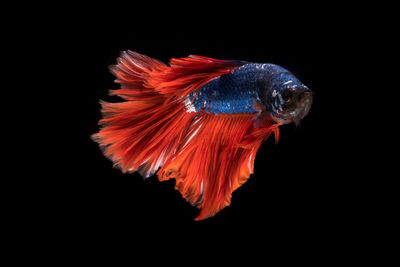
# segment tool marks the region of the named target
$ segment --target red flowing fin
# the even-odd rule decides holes
[[[163,102],[130,101],[122,103],[102,103],[102,107],[103,118],[99,123],[104,126],[97,134],[93,135],[94,140],[98,142],[103,149],[104,155],[114,162],[114,166],[118,167],[124,172],[130,172],[139,171],[142,176],[147,177],[151,176],[169,157],[175,153],[183,138],[195,114],[185,112],[185,106],[174,103],[163,104]]]
[[[270,115],[266,116],[266,114],[262,122],[256,121],[249,127],[248,131],[238,146],[245,148],[251,148],[256,144],[260,144],[268,138],[270,134],[274,133],[275,139],[275,143],[277,144],[279,140],[279,127],[281,124],[274,121]],[[258,119],[257,117],[253,117],[253,120]]]
[[[196,220],[202,220],[212,216],[222,209],[230,204],[232,192],[246,182],[253,170],[255,156],[261,143],[274,131],[270,124],[266,123],[260,128],[254,128],[253,115],[248,114],[226,115],[216,115],[201,113],[194,120],[190,129],[184,139],[179,151],[165,163],[158,173],[160,181],[176,178],[176,188],[187,201],[202,209]]]
[[[231,72],[236,68],[246,63],[245,62],[226,60],[220,60],[193,55],[188,56],[190,57],[180,58],[173,58],[171,59],[169,68],[165,68],[152,77],[153,78],[147,82],[149,86],[157,89],[161,93],[165,95],[174,95],[180,97],[188,94],[201,87],[213,79],[220,76]]]
[[[149,57],[130,51],[123,51],[117,60],[117,64],[110,67],[110,71],[116,76],[116,82],[121,84],[121,89],[111,90],[110,94],[119,96],[128,101],[119,103],[112,103],[102,102],[102,109],[103,119],[99,122],[102,127],[98,133],[92,136],[95,141],[99,143],[105,155],[114,162],[114,166],[118,167],[124,172],[131,172],[138,171],[145,177],[150,176],[171,157],[175,155],[191,127],[192,122],[197,113],[187,112],[184,102],[186,95],[204,85],[212,79],[229,72],[241,64],[239,62],[219,60],[195,56],[170,60],[170,66]]]
[[[141,54],[129,50],[127,51],[122,51],[119,58],[116,59],[118,64],[110,66],[110,70],[117,78],[114,82],[121,84],[121,89],[111,90],[109,94],[119,96],[127,100],[151,100],[155,98],[157,99],[161,97],[161,96],[154,88],[146,86],[145,83],[149,80],[151,80],[151,76],[155,73],[167,67],[164,63],[161,62]]]

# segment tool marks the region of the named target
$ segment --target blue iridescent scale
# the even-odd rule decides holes
[[[218,77],[206,84],[197,91],[191,93],[188,97],[188,99],[194,107],[194,111],[197,112],[203,109],[206,113],[223,114],[257,113],[257,111],[253,106],[254,100],[261,103],[259,85],[255,82],[260,79],[265,73],[265,69],[269,64],[248,63],[240,67],[231,73]],[[193,96],[195,98],[192,103]]]

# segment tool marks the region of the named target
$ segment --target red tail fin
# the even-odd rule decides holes
[[[121,89],[109,91],[111,95],[117,95],[127,100],[143,100],[152,101],[155,99],[160,100],[160,94],[154,90],[154,88],[147,86],[146,82],[152,79],[152,75],[168,67],[163,63],[146,56],[145,56],[129,50],[121,52],[121,56],[117,60],[118,64],[110,66],[110,70],[117,78],[114,82],[121,84]]]
[[[187,113],[183,102],[185,96],[217,76],[232,71],[237,64],[230,61],[223,61],[193,56],[179,59],[172,59],[169,67],[161,62],[140,54],[130,51],[125,51],[117,60],[118,64],[110,67],[111,72],[117,77],[116,82],[121,84],[121,89],[111,91],[110,94],[119,96],[129,101],[118,103],[112,103],[102,102],[102,109],[103,119],[99,122],[103,126],[99,133],[93,135],[93,139],[99,143],[105,155],[113,161],[115,166],[119,167],[124,172],[131,172],[138,171],[145,177],[152,175],[167,159],[175,153],[190,126],[195,113]]]

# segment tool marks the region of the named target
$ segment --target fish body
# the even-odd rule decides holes
[[[276,118],[279,122],[291,122],[279,118],[279,116],[287,105],[284,100],[282,94],[286,89],[292,92],[297,91],[305,92],[310,95],[310,102],[312,99],[312,92],[291,73],[287,70],[274,64],[248,63],[244,63],[231,73],[217,77],[196,91],[188,95],[186,102],[189,106],[189,111],[196,112],[203,110],[207,113],[220,114],[243,114],[241,113],[252,114],[260,112],[254,105],[254,102],[264,105],[266,110]],[[295,114],[292,109],[292,118]],[[284,118],[290,118],[287,114]]]
[[[175,179],[177,189],[187,201],[201,209],[196,221],[210,217],[229,204],[232,192],[244,183],[253,172],[254,158],[261,143],[273,132],[278,142],[280,125],[292,122],[298,123],[308,113],[312,103],[312,92],[289,71],[275,64],[222,60],[193,56],[177,59],[171,59],[169,66],[159,61],[131,51],[122,52],[117,65],[111,66],[111,71],[117,78],[116,82],[121,84],[121,89],[113,90],[111,94],[118,95],[127,101],[119,103],[102,102],[103,119],[99,122],[103,127],[93,137],[103,150],[104,154],[113,161],[115,166],[126,172],[133,172],[137,171],[146,178],[157,172],[160,181]]]

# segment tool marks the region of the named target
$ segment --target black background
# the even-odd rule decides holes
[[[333,46],[341,47],[340,40],[323,35],[310,36],[301,31],[302,27],[290,30],[303,33],[292,36],[272,36],[245,34],[225,34],[208,36],[203,32],[196,34],[184,31],[166,34],[152,34],[134,33],[116,37],[111,32],[103,31],[92,36],[84,51],[85,56],[81,59],[85,67],[83,82],[76,86],[84,113],[79,116],[79,134],[81,138],[81,149],[86,152],[79,177],[74,180],[77,184],[75,205],[79,203],[79,212],[88,220],[103,220],[128,224],[176,224],[195,227],[214,225],[234,225],[271,224],[277,226],[322,228],[327,225],[341,225],[346,215],[351,215],[353,202],[348,194],[348,179],[338,174],[345,163],[334,155],[341,129],[337,128],[332,121],[337,114],[335,106],[337,102],[335,74],[331,71],[343,60],[339,52],[331,50]],[[214,217],[201,222],[193,222],[198,210],[186,203],[174,189],[174,181],[160,183],[155,176],[143,181],[138,174],[125,175],[112,168],[112,163],[103,157],[96,144],[88,138],[98,130],[97,122],[100,117],[98,100],[118,101],[118,98],[108,96],[108,89],[118,88],[107,68],[124,49],[130,49],[167,62],[172,57],[182,57],[193,54],[222,59],[237,59],[252,62],[268,62],[280,65],[290,70],[316,94],[311,112],[297,129],[294,125],[286,125],[282,127],[279,145],[274,145],[273,139],[268,140],[258,152],[255,163],[255,172],[247,182],[233,194],[232,204]],[[344,216],[338,218],[337,213]]]
[[[60,104],[61,112],[47,115],[49,120],[61,122],[60,130],[50,132],[53,137],[50,142],[57,154],[50,154],[58,164],[46,164],[46,177],[35,181],[36,190],[32,218],[47,229],[51,229],[58,241],[60,233],[76,241],[75,245],[81,242],[89,244],[113,242],[130,246],[139,242],[143,248],[163,249],[172,240],[178,240],[178,250],[192,243],[204,242],[217,248],[231,243],[239,249],[250,243],[239,243],[238,236],[249,242],[266,241],[262,248],[288,242],[298,248],[310,245],[311,250],[323,250],[322,246],[336,242],[345,247],[370,237],[364,234],[373,204],[365,189],[370,181],[357,172],[355,151],[360,152],[357,142],[364,138],[347,129],[358,122],[351,117],[357,92],[352,85],[354,71],[359,63],[360,52],[357,40],[362,30],[357,26],[343,22],[346,12],[332,15],[311,10],[306,13],[296,10],[271,9],[254,14],[246,10],[236,13],[224,12],[174,13],[155,20],[156,15],[146,12],[139,17],[140,10],[127,9],[123,11],[118,7],[119,12],[111,10],[97,14],[95,9],[88,9],[66,17],[56,36],[44,48],[51,48],[50,63],[55,61],[63,66],[51,64],[56,72],[54,87],[60,88],[58,101],[54,103],[54,93],[51,99],[52,103]],[[116,101],[121,99],[108,96],[108,90],[119,88],[107,67],[115,62],[120,52],[126,48],[166,62],[172,57],[183,57],[193,54],[220,59],[231,59],[278,64],[289,70],[314,92],[314,103],[308,116],[303,119],[300,126],[286,125],[281,127],[279,144],[275,145],[272,137],[262,145],[256,157],[254,171],[249,180],[233,193],[232,203],[212,218],[197,222],[193,220],[198,215],[198,209],[187,203],[174,188],[174,181],[158,182],[156,175],[144,180],[137,174],[123,174],[106,159],[90,137],[100,129],[96,122],[101,118],[99,100]],[[165,233],[171,236],[156,244]]]

